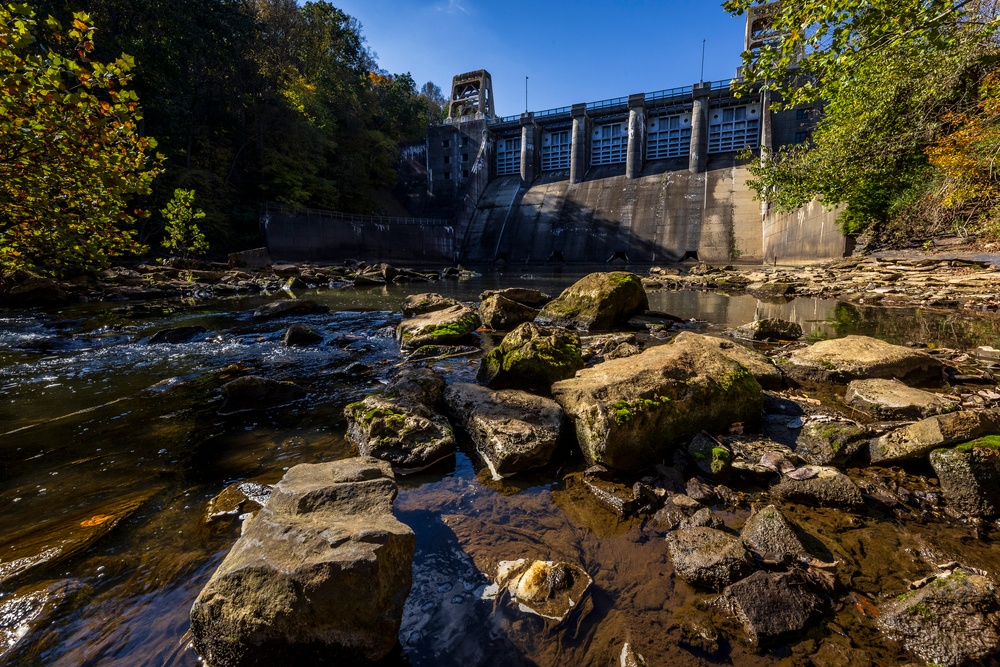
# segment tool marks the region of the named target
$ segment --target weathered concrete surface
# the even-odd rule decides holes
[[[806,262],[818,259],[827,259],[847,256],[853,247],[853,243],[839,231],[836,222],[841,209],[827,210],[819,201],[814,200],[803,207],[791,212],[782,214],[770,213],[764,216],[762,236],[763,250],[763,260],[767,263],[785,263]]]
[[[762,244],[760,207],[744,184],[750,173],[731,156],[712,156],[707,173],[691,174],[686,170],[687,160],[649,162],[635,179],[626,179],[623,165],[590,168],[584,181],[573,186],[566,171],[543,173],[524,192],[518,192],[519,176],[495,178],[483,194],[464,240],[462,259],[471,263],[492,261],[500,256],[512,263],[543,263],[549,260],[571,262],[604,262],[619,252],[633,262],[677,261],[690,251],[705,261],[760,260]]]

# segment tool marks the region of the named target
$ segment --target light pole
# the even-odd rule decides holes
[[[525,113],[529,112],[528,111],[528,80],[529,78],[526,74],[525,81]]]

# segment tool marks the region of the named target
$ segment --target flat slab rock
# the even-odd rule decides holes
[[[291,468],[273,490],[263,509],[246,523],[242,535],[197,598],[190,612],[194,649],[211,666],[354,663],[384,658],[396,644],[404,603],[410,589],[415,541],[413,531],[393,517],[392,508],[397,489],[388,463],[361,457],[328,463],[299,465]]]
[[[950,667],[955,667],[986,659],[1000,652],[1000,608],[993,583],[986,577],[958,570],[946,576],[938,578],[918,590],[906,594],[882,606],[877,617],[878,626],[885,634],[927,662]]]
[[[461,304],[423,313],[404,320],[398,325],[396,333],[397,340],[403,349],[414,349],[427,345],[445,344],[455,342],[476,330],[480,323],[478,313]]]
[[[817,342],[809,347],[792,352],[780,365],[789,376],[799,380],[818,382],[848,382],[853,380],[871,378],[894,378],[915,382],[940,380],[942,365],[940,361],[921,351],[888,343],[871,337],[853,335],[842,338]]]
[[[871,462],[876,465],[924,458],[935,449],[971,441],[990,434],[1000,433],[1000,410],[993,409],[980,411],[962,411],[930,417],[889,433],[871,441],[870,449]]]
[[[445,388],[445,401],[451,413],[457,418],[474,442],[478,452],[485,461],[495,479],[500,479],[525,470],[546,465],[557,448],[564,413],[556,401],[517,390],[494,391],[474,384],[456,383]]]
[[[877,417],[883,419],[919,419],[943,413],[952,412],[959,406],[961,402],[937,394],[910,387],[895,379],[866,379],[849,382],[845,398],[845,403],[871,412]]]

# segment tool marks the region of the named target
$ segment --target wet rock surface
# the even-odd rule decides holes
[[[746,578],[727,587],[720,600],[720,606],[728,610],[739,620],[750,640],[757,645],[768,645],[805,630],[822,606],[822,600],[808,588],[807,582],[795,573],[780,573],[757,571]]]
[[[476,330],[480,323],[478,313],[461,304],[418,314],[405,320],[398,325],[396,333],[397,340],[404,349],[415,349],[422,346],[455,343]]]
[[[930,452],[930,463],[938,477],[946,502],[961,512],[974,516],[994,517],[1000,515],[1000,437],[992,436],[948,449],[940,449]]]
[[[592,583],[591,577],[580,567],[569,563],[538,560],[530,563],[526,558],[513,561],[502,561],[498,563],[495,584],[484,593],[486,597],[497,597],[504,591],[509,594],[511,601],[523,611],[535,614],[554,621],[562,621],[577,607]]]
[[[391,380],[384,391],[371,394],[359,402],[349,404],[344,411],[347,422],[347,437],[363,456],[370,456],[389,462],[401,474],[413,473],[424,469],[453,454],[456,446],[455,436],[448,420],[435,409],[442,399],[444,382],[435,371],[425,368],[409,368],[401,371]]]
[[[770,489],[771,495],[779,500],[798,502],[809,505],[825,507],[834,507],[846,510],[861,510],[864,506],[864,500],[860,490],[850,477],[836,468],[819,466],[808,466],[791,471],[776,485]]]
[[[678,575],[686,582],[695,587],[718,591],[750,574],[754,569],[753,559],[738,537],[714,528],[704,527],[690,527],[676,530],[666,538],[672,564]]]
[[[741,532],[741,538],[747,547],[768,559],[781,562],[787,554],[797,557],[802,556],[808,553],[796,533],[793,527],[778,507],[771,505],[767,505],[753,512],[747,520]]]
[[[307,392],[295,383],[287,381],[280,381],[260,376],[251,375],[239,378],[226,383],[221,388],[223,403],[219,410],[220,414],[232,414],[256,410],[262,410],[286,406],[306,397]]]
[[[199,595],[191,610],[191,628],[196,651],[212,666],[276,664],[288,660],[380,660],[395,647],[404,603],[410,588],[414,532],[391,515],[397,489],[388,464],[371,458],[355,458],[327,464],[305,464],[293,467],[277,485],[263,509],[247,525],[243,534]]]
[[[520,303],[500,294],[493,294],[484,298],[479,307],[479,315],[483,325],[497,331],[509,331],[523,323],[532,322],[540,311],[536,308]]]
[[[963,411],[931,417],[891,432],[872,441],[870,449],[872,463],[883,464],[924,458],[934,449],[969,441],[991,434],[1000,433],[1000,410],[987,410],[983,411]]]

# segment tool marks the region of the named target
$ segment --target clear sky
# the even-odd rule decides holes
[[[502,116],[521,113],[525,106],[525,76],[528,76],[528,107],[534,111],[687,85],[700,81],[702,40],[706,39],[705,81],[730,79],[739,65],[744,33],[743,17],[731,18],[721,7],[721,0],[612,0],[607,2],[552,0],[330,0],[362,23],[365,37],[378,56],[379,66],[393,73],[411,72],[418,86],[429,80],[439,85],[447,98],[453,75],[483,68],[492,74],[496,112]]]

